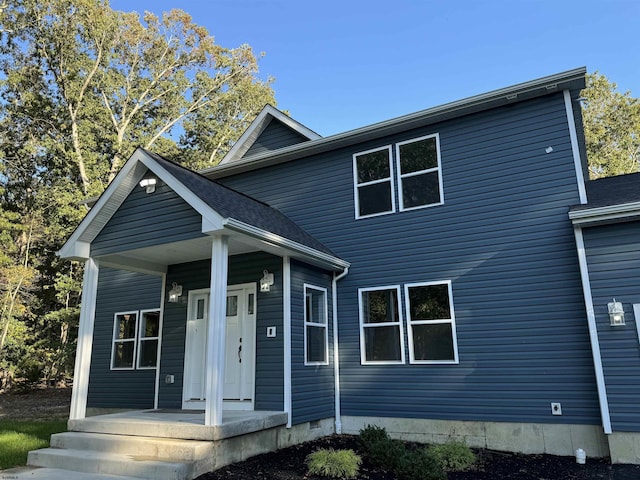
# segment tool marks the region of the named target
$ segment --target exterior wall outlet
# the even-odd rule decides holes
[[[275,338],[276,336],[276,327],[274,326],[270,326],[272,327],[267,327],[266,332],[266,336],[269,338]]]
[[[552,415],[562,415],[562,412],[561,403],[557,402],[552,402],[551,405],[551,409]]]
[[[166,375],[165,379],[165,383],[168,384],[173,384],[175,381],[175,376],[173,375]]]

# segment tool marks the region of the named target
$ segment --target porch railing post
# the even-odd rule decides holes
[[[214,235],[212,245],[210,291],[209,316],[207,335],[207,344],[206,361],[207,369],[205,377],[206,381],[205,425],[212,426],[218,426],[222,424],[223,391],[224,381],[225,348],[226,326],[226,302],[228,259],[228,240],[227,236]]]

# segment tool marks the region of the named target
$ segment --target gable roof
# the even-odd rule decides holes
[[[321,136],[269,104],[268,103],[253,121],[227,154],[219,163],[222,165],[234,162],[242,158],[245,154],[252,146],[269,125],[272,121],[276,121],[308,140],[318,140]]]
[[[342,133],[286,147],[246,158],[237,158],[232,162],[222,162],[217,166],[204,169],[199,172],[210,178],[219,178],[282,163],[325,152],[390,135],[493,108],[514,103],[565,90],[570,90],[573,99],[578,97],[580,90],[585,87],[586,67],[580,67],[575,69],[544,77],[449,103]]]
[[[62,258],[83,259],[89,258],[91,243],[146,173],[149,170],[164,182],[202,216],[202,233],[228,230],[292,252],[301,258],[310,260],[314,263],[333,268],[346,268],[349,264],[335,256],[332,251],[276,209],[178,165],[154,153],[138,148],[124,166],[58,253]]]

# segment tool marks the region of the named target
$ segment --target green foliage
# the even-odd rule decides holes
[[[25,465],[27,458],[27,453],[32,450],[49,447],[50,435],[61,432],[66,431],[66,421],[60,420],[58,421],[33,422],[15,421],[0,421],[0,470]]]
[[[398,459],[398,464],[394,470],[398,476],[399,480],[447,480],[447,475],[436,457],[431,454],[427,448],[421,448],[416,450],[406,450],[402,456]]]
[[[369,449],[373,445],[377,443],[382,441],[386,441],[390,438],[387,433],[385,428],[374,425],[367,424],[364,428],[360,430],[359,435],[359,442],[365,449]]]
[[[306,462],[308,467],[309,474],[342,479],[355,478],[357,474],[362,461],[360,456],[350,449],[346,450],[321,449],[308,455]]]
[[[446,472],[453,471],[463,471],[467,469],[476,462],[476,456],[464,442],[458,441],[451,441],[444,444],[434,445],[429,446],[427,450],[429,454],[439,463]]]

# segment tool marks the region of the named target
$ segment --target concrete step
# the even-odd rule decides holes
[[[135,455],[120,454],[87,450],[65,449],[48,448],[29,452],[27,464],[31,466],[54,468],[88,473],[117,475],[160,480],[190,480],[193,476],[193,464],[181,462],[160,461],[152,458]]]
[[[66,470],[50,468],[30,467],[20,467],[2,471],[0,477],[15,480],[31,480],[35,479],[52,480],[139,480],[139,478],[99,474],[94,474],[83,472],[75,472]]]
[[[154,458],[153,459],[183,462],[194,462],[212,458],[215,454],[215,448],[213,442],[147,437],[77,432],[64,432],[52,435],[50,444],[51,448],[78,450],[89,450],[119,454],[128,454],[135,452],[136,456]]]

